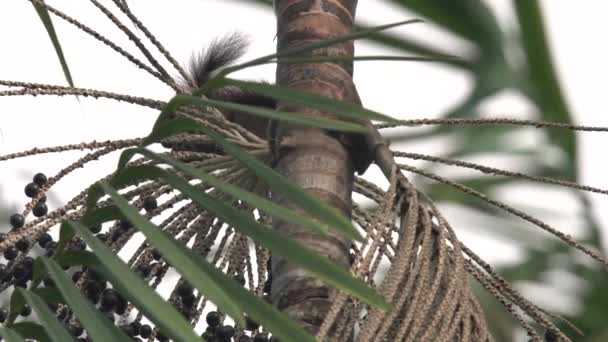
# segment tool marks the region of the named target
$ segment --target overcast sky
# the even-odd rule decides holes
[[[142,136],[148,132],[158,112],[105,100],[40,97],[24,98],[0,98],[0,155],[35,147]],[[605,81],[608,76],[608,46],[603,42],[608,31],[608,2],[603,0],[585,1],[542,1],[546,16],[551,43],[562,84],[578,123],[608,126],[605,110],[606,88]],[[130,4],[133,10],[175,57],[179,62],[185,62],[193,52],[203,47],[213,38],[235,30],[243,31],[251,36],[253,43],[246,58],[274,52],[275,19],[270,10],[226,0],[174,0],[170,1],[132,0]],[[399,118],[434,117],[462,99],[470,89],[471,81],[467,75],[441,66],[419,63],[364,62],[356,65],[355,80],[364,104],[368,107]],[[105,46],[60,20],[53,18],[76,86],[167,100],[173,96],[172,90],[142,70],[136,68]],[[0,78],[63,85],[65,81],[49,40],[31,5],[26,0],[1,0],[0,5]],[[0,163],[0,201],[20,209],[26,200],[22,189],[34,173],[41,171],[51,175],[80,154],[67,153]],[[606,134],[588,133],[579,137],[582,182],[607,189],[605,148]],[[46,1],[83,21],[136,55],[141,56],[125,37],[87,1],[62,0]],[[50,196],[55,204],[69,199],[86,184],[111,171],[115,166],[115,160],[111,158],[95,163],[94,167],[78,171],[65,182],[60,182]],[[356,14],[367,23],[382,24],[415,17],[379,1],[361,0]],[[425,23],[400,28],[395,30],[426,41],[431,41],[449,51],[459,52],[467,45]],[[502,93],[482,106],[488,114],[524,116],[534,109],[515,93]],[[477,237],[469,231],[457,232],[486,258],[492,261],[507,260],[517,254],[511,246]],[[270,65],[240,72],[239,77],[274,81],[274,65]],[[508,1],[492,0],[491,4],[502,23],[509,27],[514,19]],[[608,220],[608,205],[602,196],[592,195],[596,211],[604,225]],[[394,53],[363,42],[357,42],[356,51],[361,55]],[[547,199],[549,192],[537,198],[556,207],[570,203],[558,197]],[[577,221],[560,217],[554,225],[569,232]],[[527,190],[518,189],[512,196],[530,198]],[[111,7],[111,1],[101,1]]]

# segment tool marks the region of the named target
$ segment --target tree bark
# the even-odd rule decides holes
[[[366,149],[360,149],[358,153],[351,153],[365,143],[361,135],[346,135],[314,128],[289,125],[279,122],[272,124],[269,131],[275,169],[306,190],[340,211],[347,217],[351,217],[353,179],[355,170],[364,171],[370,162]],[[357,0],[275,0],[274,5],[277,21],[277,51],[292,47],[351,33]],[[272,283],[271,298],[274,304],[290,317],[298,321],[313,334],[317,332],[331,304],[330,299],[334,290],[284,258],[272,256]],[[353,62],[334,63],[277,64],[277,84],[349,102],[358,102],[358,97],[352,80]],[[272,223],[275,229],[346,268],[350,265],[349,251],[351,242],[342,236],[331,232],[329,236],[317,235],[297,225],[276,220]],[[353,56],[354,44],[350,41],[298,55],[298,57],[317,56]],[[335,118],[332,114],[279,101],[277,109],[318,117]],[[298,209],[285,200],[280,193],[272,193],[273,200],[282,205]]]

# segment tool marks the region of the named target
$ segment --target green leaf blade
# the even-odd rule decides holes
[[[384,114],[364,108],[359,105],[336,100],[331,98],[282,86],[260,83],[244,81],[226,78],[221,81],[220,85],[228,85],[235,86],[241,89],[252,91],[259,94],[276,99],[288,101],[320,109],[344,118],[360,120],[372,120],[384,122],[398,122],[400,121]]]
[[[42,342],[55,342],[50,339],[42,326],[33,322],[29,321],[25,321],[13,324],[12,324],[10,328],[24,338]]]
[[[432,20],[439,25],[452,32],[478,45],[487,56],[502,56],[502,34],[497,21],[489,7],[483,1],[477,0],[462,0],[458,1],[444,0],[435,1],[419,0],[394,0],[394,2],[403,7],[420,14]]]
[[[541,110],[543,120],[568,123],[572,123],[573,119],[562,91],[560,85],[551,55],[546,33],[544,27],[544,22],[540,7],[536,0],[514,0],[513,3],[521,29],[522,44],[529,70],[529,80],[534,91],[531,96]],[[576,148],[576,136],[573,131],[565,131],[549,130],[547,133],[551,142],[558,146],[566,153],[568,160],[564,164],[567,180],[577,181],[576,161],[577,157]]]
[[[209,106],[221,109],[230,110],[258,116],[274,120],[278,120],[304,126],[315,127],[331,130],[346,132],[361,133],[366,133],[367,131],[365,127],[359,124],[329,119],[307,116],[297,113],[282,111],[278,111],[256,106],[246,105],[223,101],[207,99],[185,95],[177,95],[169,101],[165,110],[168,112],[173,112],[181,106],[188,105]]]
[[[1,336],[6,339],[7,342],[26,342],[18,333],[10,329],[0,327],[0,336]]]

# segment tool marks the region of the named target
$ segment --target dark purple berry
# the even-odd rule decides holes
[[[28,271],[26,268],[21,265],[17,265],[13,268],[12,272],[12,276],[16,279],[21,279],[23,278],[27,275]]]
[[[125,313],[128,305],[128,302],[123,298],[119,295],[118,297],[118,301],[114,309],[114,312],[119,315],[121,315]]]
[[[233,326],[227,325],[223,325],[225,326],[221,326],[216,329],[216,335],[222,342],[226,341],[230,341],[230,340],[235,333],[235,330]]]
[[[215,335],[214,334],[207,331],[205,331],[201,336],[204,342],[210,342],[214,340],[215,339]]]
[[[117,241],[121,236],[123,232],[119,229],[113,231],[110,236],[110,241],[113,242]]]
[[[152,329],[149,325],[145,324],[146,325],[142,325],[140,329],[140,335],[142,338],[146,338],[150,337],[152,333]]]
[[[93,304],[97,304],[100,300],[101,297],[100,294],[88,294],[87,297]]]
[[[30,270],[31,270],[33,266],[34,261],[35,260],[31,257],[28,256],[24,258],[21,263],[22,263],[23,266]]]
[[[26,280],[26,281],[30,279],[31,279],[33,267],[33,264],[27,261],[27,259],[24,259],[21,263],[17,264],[13,269],[13,275],[15,279]]]
[[[211,327],[215,327],[219,325],[220,321],[220,317],[219,313],[215,311],[212,311],[208,313],[206,317],[206,323]]]
[[[103,280],[103,278],[101,274],[95,270],[90,268],[88,269],[87,270],[87,275],[90,280],[101,281]]]
[[[243,335],[239,337],[238,342],[250,342],[252,341],[251,337],[250,337],[246,335]]]
[[[38,202],[34,207],[31,212],[35,215],[33,216],[40,217],[46,215],[48,211],[48,208],[46,204],[42,202]]]
[[[129,230],[132,226],[132,224],[127,220],[120,220],[119,224],[119,228],[123,231],[125,231]]]
[[[18,250],[22,252],[26,252],[30,246],[30,245],[29,241],[25,238],[21,238],[23,239],[18,240],[15,245]]]
[[[89,298],[94,297],[98,297],[101,293],[103,289],[99,281],[89,280],[86,282],[86,291],[87,295]]]
[[[112,289],[108,289],[104,290],[101,296],[101,304],[100,309],[105,312],[113,311],[119,301],[117,293]]]
[[[254,337],[253,341],[256,342],[268,342],[268,339],[266,335],[262,334],[258,334]]]
[[[40,191],[40,190],[39,186],[35,183],[31,182],[33,183],[28,183],[25,188],[24,191],[26,195],[27,196],[31,198],[35,197]]]
[[[189,308],[193,306],[195,301],[196,301],[196,297],[194,294],[190,293],[189,295],[182,297],[182,301],[183,305]]]
[[[47,183],[47,178],[45,174],[41,173],[38,173],[34,175],[33,180],[37,185],[41,187]]]
[[[21,228],[24,225],[25,221],[25,220],[24,216],[18,213],[16,213],[10,216],[10,223],[14,230],[15,229]]]
[[[49,242],[45,244],[44,248],[47,250],[51,249],[55,249],[57,245],[57,242],[53,241],[49,241]]]
[[[145,197],[143,201],[143,206],[146,211],[151,211],[157,208],[158,204],[157,205],[157,200],[153,197]]]
[[[98,224],[94,225],[90,227],[90,231],[94,234],[96,234],[100,232],[102,228],[102,225],[101,224]]]
[[[182,281],[178,287],[177,289],[177,293],[180,297],[184,297],[188,296],[192,294],[193,290],[192,286],[188,283],[184,281]]]
[[[245,330],[252,331],[254,331],[258,329],[259,328],[259,324],[249,317],[246,317],[246,321]]]
[[[53,241],[52,236],[51,235],[47,233],[43,233],[37,240],[40,247],[45,248],[46,244],[52,241]]]
[[[26,317],[30,315],[32,311],[31,307],[30,306],[26,304],[23,308],[19,314],[24,317]]]
[[[18,255],[18,251],[14,246],[10,246],[4,251],[3,255],[6,260],[11,260],[15,259]]]
[[[130,325],[134,332],[134,336],[136,336],[140,334],[141,326],[142,326],[141,323],[137,322],[133,322],[128,325]]]
[[[51,248],[48,248],[47,246],[46,251],[44,254],[46,257],[50,257],[54,256],[56,249],[55,247]]]
[[[152,257],[156,260],[160,260],[162,256],[159,251],[156,248],[152,250]]]

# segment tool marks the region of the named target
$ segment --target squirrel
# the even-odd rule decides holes
[[[186,77],[177,81],[183,93],[191,94],[206,83],[213,74],[228,66],[232,65],[244,55],[249,44],[248,38],[239,33],[232,33],[212,41],[207,48],[198,53],[193,55],[185,69]],[[210,99],[274,109],[277,103],[274,99],[232,86],[227,86],[211,91],[205,95]],[[266,138],[267,133],[268,119],[242,112],[221,110],[226,119],[245,128],[261,138]],[[170,139],[162,143],[163,147],[179,151],[194,151],[210,153],[222,153],[214,143],[192,143],[174,142]]]
[[[192,57],[186,71],[188,79],[181,79],[180,84],[186,93],[192,93],[206,83],[215,72],[233,64],[244,55],[250,42],[241,33],[231,33],[220,39],[213,40],[207,48],[198,54]],[[227,86],[212,91],[206,95],[209,99],[261,107],[275,110],[277,103],[275,99],[232,86]],[[276,127],[276,122],[254,115],[237,111],[222,111],[226,119],[245,128],[261,138],[266,138],[270,141],[271,149],[275,146],[272,140]],[[366,152],[357,154],[354,159],[355,169],[362,174],[370,164],[371,157],[365,138],[352,138],[353,149]],[[214,144],[189,144],[163,143],[163,146],[176,150],[192,150],[201,152],[222,153]],[[329,133],[341,139],[345,137],[339,133]]]
[[[234,33],[226,35],[222,38],[217,38],[211,42],[207,48],[192,57],[188,65],[186,72],[189,79],[184,79],[180,80],[181,85],[188,93],[192,93],[198,88],[205,84],[213,74],[222,69],[233,64],[244,55],[249,44],[248,39],[243,35],[239,33]],[[232,86],[227,86],[212,91],[205,95],[210,99],[274,109],[276,105],[275,99],[261,95]],[[222,111],[227,119],[244,127],[260,137],[265,139],[268,120],[251,114],[234,111]]]

